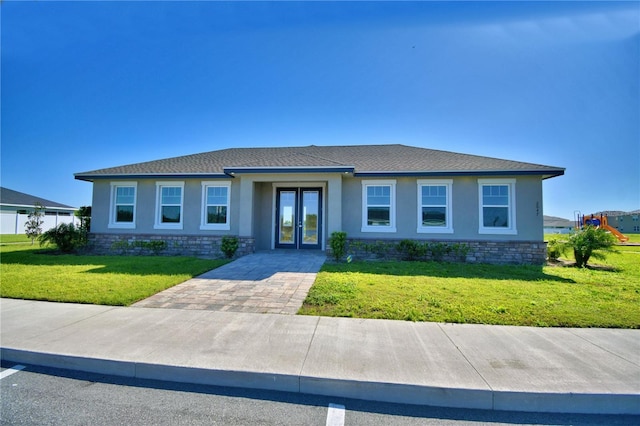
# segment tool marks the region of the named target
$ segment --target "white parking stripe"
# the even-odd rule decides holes
[[[21,365],[16,365],[11,368],[8,368],[1,372],[0,373],[0,380],[5,378],[25,368],[25,366]]]
[[[327,418],[326,422],[326,426],[343,426],[345,418],[345,406],[337,404],[330,403],[328,409]]]

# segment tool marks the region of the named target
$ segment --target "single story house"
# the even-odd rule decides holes
[[[77,209],[73,207],[53,201],[2,187],[0,190],[0,220],[1,234],[25,234],[25,227],[29,213],[34,212],[36,203],[44,207],[44,213],[42,229],[43,232],[55,227],[62,223],[75,223],[75,218],[74,213]]]
[[[543,216],[544,224],[544,234],[568,234],[576,228],[577,222],[562,218],[553,216]]]
[[[385,145],[281,147],[277,148],[234,148],[78,173],[75,178],[93,183],[91,244],[96,251],[106,251],[120,240],[165,240],[170,254],[218,255],[220,241],[224,235],[238,236],[240,242],[239,256],[257,250],[280,249],[305,249],[328,250],[331,232],[344,231],[349,242],[398,242],[404,239],[468,244],[467,262],[543,264],[546,256],[543,231],[542,180],[565,174],[563,168],[393,144]]]

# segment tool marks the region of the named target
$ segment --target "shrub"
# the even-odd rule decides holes
[[[396,247],[396,250],[400,252],[402,255],[403,260],[407,260],[412,261],[417,260],[425,256],[427,251],[427,247],[426,245],[413,240],[406,239],[399,242]]]
[[[570,235],[566,245],[573,249],[576,262],[576,266],[581,268],[586,267],[591,257],[602,260],[606,257],[605,252],[616,252],[612,249],[616,243],[616,238],[604,229],[595,227],[588,224],[582,229],[575,232]]]
[[[336,261],[340,261],[346,252],[346,239],[347,235],[346,232],[334,231],[331,235],[329,242],[332,250],[332,254]]]
[[[466,261],[466,258],[470,250],[470,248],[467,244],[463,243],[455,243],[450,246],[451,252],[458,258],[462,261]]]
[[[233,236],[223,236],[221,244],[221,250],[227,259],[232,259],[235,254],[239,246],[239,241],[237,237]]]
[[[549,238],[547,245],[547,256],[549,260],[553,261],[557,261],[559,257],[565,255],[567,249],[567,245],[566,241],[563,241],[556,237]]]
[[[448,244],[441,242],[434,242],[430,244],[429,243],[427,248],[430,253],[433,260],[437,261],[441,261],[444,257],[446,255],[450,253],[452,249]]]
[[[59,250],[65,253],[69,253],[73,251],[78,247],[82,245],[84,240],[82,232],[72,224],[63,223],[45,232],[38,238],[41,246],[48,243],[55,244]]]
[[[80,221],[80,225],[78,229],[80,230],[82,237],[83,243],[86,243],[88,240],[88,233],[90,232],[91,216],[91,206],[81,206],[74,214]]]

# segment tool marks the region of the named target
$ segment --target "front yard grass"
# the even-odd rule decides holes
[[[304,315],[313,315],[422,321],[532,326],[573,327],[640,328],[640,246],[618,246],[619,254],[611,254],[596,267],[589,269],[555,266],[505,266],[427,262],[357,262],[344,264],[328,263],[324,265],[299,312]]]
[[[226,260],[209,260],[185,257],[147,256],[91,256],[52,254],[44,251],[37,245],[33,246],[29,243],[23,244],[1,245],[0,250],[0,297],[52,301],[126,306],[229,262]]]

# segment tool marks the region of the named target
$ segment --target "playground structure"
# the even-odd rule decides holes
[[[606,215],[580,215],[578,212],[577,217],[577,227],[581,228],[585,226],[590,225],[607,230],[609,232],[615,236],[620,242],[626,242],[630,239],[615,228],[609,225],[608,224],[608,220]]]

